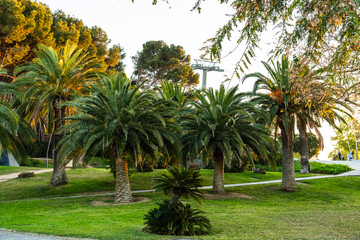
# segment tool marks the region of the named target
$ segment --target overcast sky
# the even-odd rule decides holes
[[[129,0],[39,0],[49,6],[52,12],[59,9],[83,21],[85,25],[90,27],[96,25],[102,28],[107,34],[112,44],[120,44],[124,49],[127,55],[125,60],[127,76],[131,76],[133,69],[133,65],[131,59],[137,52],[142,50],[142,44],[151,40],[162,40],[168,44],[182,45],[186,53],[191,55],[192,63],[194,59],[199,59],[202,52],[200,49],[204,46],[204,42],[208,39],[214,36],[217,30],[224,25],[228,19],[227,15],[234,12],[228,5],[221,4],[217,1],[212,0],[202,2],[202,10],[200,14],[196,11],[191,11],[193,5],[196,0],[170,0],[170,4],[159,0],[156,6],[152,6],[152,0],[135,0],[134,4]],[[207,86],[210,87],[218,88],[224,80],[232,75],[235,65],[245,46],[239,46],[234,53],[223,59],[219,65],[225,72],[208,72]],[[262,35],[261,49],[256,50],[256,58],[252,60],[253,63],[247,73],[258,71],[265,73],[260,61],[267,61],[268,57],[268,53],[271,49],[272,35],[274,31],[268,28],[268,33]],[[325,150],[320,155],[320,159],[326,159],[328,154],[333,148],[329,137],[335,133],[327,126],[322,132],[325,142]],[[236,36],[232,41],[224,43],[223,48],[223,57],[236,46]],[[232,81],[232,85],[240,84],[240,89],[244,91],[252,89],[253,81],[249,80],[242,86],[236,77]],[[203,74],[197,69],[198,74]],[[202,77],[200,75],[200,86]],[[235,37],[238,32],[234,32]]]

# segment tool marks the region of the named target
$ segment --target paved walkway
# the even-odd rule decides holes
[[[6,229],[1,229],[0,227],[0,240],[90,240],[92,239],[74,238],[61,237],[57,236],[45,235],[29,233],[23,233]]]
[[[17,172],[17,173],[8,174],[4,175],[0,175],[0,182],[6,181],[17,178],[18,176],[21,172]],[[53,170],[51,167],[50,169],[36,170],[34,171],[30,170],[26,172],[34,172],[34,174],[36,174],[48,172],[52,172]]]

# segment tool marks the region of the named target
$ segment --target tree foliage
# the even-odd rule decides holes
[[[11,94],[18,99],[24,97],[18,89],[13,87],[6,83],[0,82],[0,141],[0,153],[3,149],[5,153],[12,153],[16,159],[20,160],[25,160],[27,156],[26,155],[26,150],[24,149],[23,142],[32,140],[33,133],[26,123],[10,105],[8,99],[9,94]],[[0,68],[0,74],[5,74],[6,70]],[[19,137],[21,134],[21,138]]]
[[[328,154],[329,159],[333,159],[337,154],[339,152],[346,158],[346,157],[349,152],[349,147],[351,152],[356,150],[356,147],[355,136],[358,144],[358,150],[360,147],[360,126],[359,119],[355,118],[352,119],[349,117],[346,118],[346,123],[340,123],[339,128],[335,131],[336,135],[330,138],[332,139],[330,140],[335,141],[335,149]],[[356,158],[355,154],[353,158]],[[358,158],[359,160],[359,155]]]
[[[88,82],[96,78],[100,65],[94,62],[94,58],[88,56],[86,52],[81,49],[78,49],[76,44],[72,44],[69,40],[65,46],[61,48],[57,51],[51,47],[47,47],[41,44],[38,46],[39,50],[35,52],[36,57],[29,63],[16,68],[14,72],[18,76],[12,85],[24,90],[24,99],[17,108],[18,112],[29,121],[36,124],[42,120],[47,119],[47,132],[54,136],[51,138],[53,151],[54,169],[50,184],[55,186],[66,184],[67,182],[65,171],[62,167],[62,163],[58,161],[56,146],[62,136],[58,132],[59,128],[64,124],[63,118],[67,116],[70,111],[67,107],[62,105],[64,102],[73,100],[75,97],[80,96],[86,92]]]
[[[172,82],[185,84],[189,86],[198,84],[199,78],[199,74],[194,74],[193,70],[190,66],[190,55],[186,55],[185,51],[181,46],[172,44],[170,46],[162,41],[150,41],[143,44],[142,52],[138,52],[136,56],[132,57],[134,64],[134,76],[137,82],[145,82],[146,87],[156,86],[157,83],[165,80],[172,81]]]
[[[82,21],[74,17],[67,15],[59,10],[52,14],[50,10],[45,4],[28,0],[21,0],[17,1],[7,0],[0,0],[0,67],[7,68],[9,74],[0,78],[1,81],[11,82],[13,78],[13,71],[15,67],[30,61],[35,57],[34,51],[36,51],[39,43],[58,49],[63,46],[69,41],[88,51],[93,56],[98,57],[98,62],[102,64],[104,69],[114,66],[120,62],[122,53],[119,45],[114,45],[109,48],[110,41],[104,31],[99,27],[95,26],[90,28],[84,25]]]
[[[37,44],[41,43],[49,45],[53,44],[53,35],[51,32],[52,16],[49,8],[42,3],[38,3],[28,0],[15,1],[7,0],[0,0],[0,67],[8,69],[10,74],[17,64],[18,65],[30,60],[30,59],[34,57],[33,53],[33,49],[36,48]],[[4,77],[0,80],[9,82],[11,81],[11,77]]]
[[[342,1],[334,0],[311,1],[305,0],[292,1],[288,0],[271,0],[273,1],[257,0],[218,0],[222,4],[230,4],[234,10],[233,14],[229,14],[229,19],[227,23],[217,31],[214,37],[209,39],[205,48],[205,54],[209,54],[211,59],[221,59],[222,43],[225,39],[231,39],[233,31],[239,30],[241,32],[236,42],[247,44],[236,71],[240,71],[253,56],[254,51],[258,46],[263,34],[271,27],[275,27],[277,34],[273,37],[277,47],[272,51],[275,57],[285,53],[289,55],[295,52],[308,59],[311,59],[312,63],[317,65],[331,73],[359,72],[360,68],[359,51],[360,43],[359,36],[360,22],[359,1],[347,0]],[[194,9],[201,9],[201,0],[195,0]]]
[[[115,76],[103,76],[100,83],[91,85],[91,89],[92,95],[79,98],[68,104],[77,108],[77,114],[67,119],[72,122],[65,126],[63,130],[67,134],[62,143],[60,154],[60,159],[89,161],[90,158],[103,151],[107,151],[111,158],[116,160],[116,189],[115,202],[130,202],[132,198],[128,176],[128,172],[127,161],[131,161],[138,162],[141,155],[148,154],[153,156],[156,151],[179,158],[181,154],[178,134],[179,128],[176,122],[172,121],[174,114],[175,107],[171,102],[158,99],[154,92],[146,91],[139,91],[140,86],[133,87],[130,81],[122,73]]]
[[[198,91],[193,95],[197,100],[190,103],[192,107],[184,115],[181,121],[185,130],[184,143],[184,150],[191,161],[201,154],[205,161],[212,157],[214,164],[214,179],[213,190],[217,193],[224,193],[224,163],[229,162],[233,159],[241,161],[244,151],[250,158],[254,153],[265,158],[268,156],[269,144],[269,133],[262,123],[258,123],[257,120],[262,113],[256,109],[254,105],[246,101],[246,96],[242,93],[237,93],[238,87],[231,88],[227,92],[222,85],[219,90],[214,90],[210,87],[208,90]]]

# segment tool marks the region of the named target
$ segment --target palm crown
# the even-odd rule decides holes
[[[177,133],[180,129],[172,118],[176,108],[171,102],[159,99],[153,92],[145,91],[140,91],[139,87],[132,87],[131,82],[122,74],[110,77],[103,77],[100,83],[91,85],[92,91],[92,95],[79,98],[68,104],[77,108],[78,114],[67,119],[72,122],[64,127],[62,131],[70,133],[63,139],[60,154],[61,158],[70,158],[80,152],[84,159],[88,159],[103,150],[107,149],[116,161],[116,167],[117,189],[115,200],[117,202],[126,202],[131,201],[131,193],[128,178],[127,160],[130,159],[136,162],[141,154],[152,154],[156,151],[171,155],[176,158],[180,158],[180,142]]]
[[[245,95],[237,92],[237,86],[227,91],[222,85],[220,89],[215,91],[211,88],[207,90],[195,92],[194,96],[198,100],[191,103],[192,106],[184,116],[184,120],[182,124],[186,133],[184,137],[185,147],[190,159],[194,159],[199,153],[203,154],[204,159],[214,158],[214,192],[223,192],[223,182],[224,160],[229,162],[233,158],[240,160],[245,145],[249,146],[254,152],[265,157],[267,156],[267,144],[270,142],[269,137],[269,132],[260,124],[256,122],[256,118],[261,114],[252,104],[245,100]]]
[[[80,49],[79,51],[76,45],[68,42],[65,46],[56,51],[51,47],[47,47],[41,44],[38,46],[39,50],[35,51],[36,57],[33,61],[16,68],[14,72],[16,75],[20,74],[13,83],[13,85],[25,90],[24,95],[24,99],[18,108],[20,114],[29,118],[29,122],[33,122],[37,123],[41,119],[47,119],[47,130],[51,135],[52,148],[53,148],[54,169],[50,184],[53,185],[62,185],[67,183],[67,178],[65,172],[57,158],[57,152],[55,148],[61,137],[57,132],[60,127],[64,124],[62,118],[66,117],[69,111],[62,103],[83,94],[88,81],[96,77],[96,71],[101,67],[94,63],[94,58],[88,58],[86,53]]]

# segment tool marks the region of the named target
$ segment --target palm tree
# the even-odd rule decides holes
[[[164,173],[159,177],[154,179],[154,182],[158,184],[155,187],[156,191],[163,191],[165,195],[171,194],[172,197],[170,201],[170,205],[176,205],[182,196],[187,199],[190,197],[198,201],[203,198],[203,194],[200,190],[202,180],[199,172],[192,168],[188,169],[184,167],[170,167],[167,172],[168,173]]]
[[[325,121],[334,128],[337,128],[336,121],[345,122],[344,118],[340,115],[344,113],[350,116],[349,112],[351,112],[350,102],[345,100],[339,96],[339,92],[343,92],[345,91],[344,87],[339,84],[332,83],[322,80],[317,71],[311,71],[308,66],[298,64],[295,69],[302,80],[302,87],[296,91],[300,91],[298,94],[306,96],[307,101],[303,101],[298,112],[296,112],[297,126],[299,131],[300,141],[301,167],[301,173],[309,173],[308,148],[307,133],[307,129],[314,129],[319,141],[321,150],[324,146],[322,136],[318,128],[321,127],[321,120]]]
[[[174,117],[178,123],[179,122],[180,122],[186,112],[186,108],[187,109],[189,104],[194,100],[192,94],[192,89],[188,88],[182,84],[177,84],[170,81],[165,81],[160,82],[160,86],[156,86],[156,89],[162,99],[172,101],[177,107],[177,113]],[[182,162],[183,165],[189,165],[188,158],[186,158],[186,153],[183,153],[183,157]],[[167,166],[171,163],[171,159],[169,159],[165,158],[165,165]],[[182,133],[179,137],[180,138],[184,137]]]
[[[116,161],[116,185],[115,202],[128,202],[132,201],[132,197],[128,175],[128,161],[131,160],[136,162],[141,154],[153,154],[157,151],[180,158],[180,142],[177,136],[179,128],[173,118],[174,112],[176,109],[175,105],[171,102],[159,99],[153,92],[145,91],[140,91],[140,86],[132,87],[130,81],[120,73],[119,75],[110,77],[103,77],[100,84],[96,85],[92,84],[92,95],[76,99],[68,105],[76,107],[78,114],[67,119],[72,122],[63,128],[63,132],[70,132],[63,140],[59,156],[63,159],[67,158],[69,160],[77,155],[85,161],[104,149],[108,149],[111,156]]]
[[[4,82],[0,82],[0,140],[0,146],[4,151],[6,153],[10,152],[14,155],[16,159],[22,159],[26,158],[25,150],[22,143],[22,140],[29,141],[32,136],[31,130],[27,127],[25,122],[20,118],[16,111],[11,108],[11,104],[8,102],[10,94],[17,98],[21,98],[22,96],[21,92],[18,91],[18,89]],[[0,69],[0,74],[5,74],[8,72],[4,69]],[[22,135],[22,139],[19,138],[19,132]]]
[[[270,141],[269,132],[263,125],[255,121],[256,117],[261,114],[253,105],[245,100],[245,95],[237,92],[237,86],[227,91],[222,85],[220,89],[215,91],[211,87],[207,90],[194,92],[194,96],[198,100],[189,104],[192,106],[183,117],[182,123],[185,133],[184,139],[185,145],[185,150],[188,154],[188,157],[192,160],[201,153],[204,159],[208,159],[212,157],[214,164],[213,191],[216,193],[224,193],[224,167],[225,161],[229,162],[233,158],[240,160],[245,145],[249,146],[256,154],[267,157],[267,145]]]
[[[283,174],[282,179],[282,189],[285,191],[296,191],[293,152],[293,136],[295,120],[295,115],[299,108],[295,93],[296,87],[295,83],[291,78],[290,67],[288,58],[284,57],[281,62],[277,62],[277,64],[272,63],[272,68],[269,64],[262,62],[271,77],[267,77],[260,73],[247,74],[243,79],[243,81],[249,78],[253,77],[257,78],[253,88],[253,102],[262,105],[262,107],[266,109],[270,117],[270,122],[274,122],[276,130],[279,127],[281,131],[282,149],[283,154],[282,159],[282,170]],[[265,91],[268,93],[263,93]]]
[[[86,84],[95,77],[96,70],[101,67],[93,62],[93,58],[87,57],[87,53],[80,49],[78,50],[76,45],[68,43],[58,51],[55,50],[51,47],[47,47],[41,44],[38,46],[39,50],[35,52],[36,57],[32,62],[16,68],[14,74],[20,74],[12,84],[24,90],[24,100],[18,110],[23,113],[31,121],[38,122],[40,118],[47,115],[48,125],[48,131],[51,135],[52,148],[54,164],[54,170],[49,184],[55,186],[66,184],[68,182],[64,168],[58,160],[56,146],[62,136],[58,133],[58,129],[65,123],[62,119],[68,115],[69,109],[61,103],[71,100],[77,96],[84,94]]]

